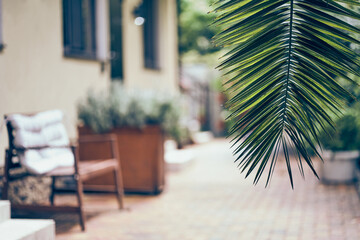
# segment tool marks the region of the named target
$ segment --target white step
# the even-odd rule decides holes
[[[0,239],[13,240],[55,240],[55,224],[53,220],[40,220],[18,219],[13,219],[2,222],[0,225]]]
[[[4,221],[8,220],[9,218],[10,220],[10,202],[8,201],[0,201],[0,224]],[[2,239],[1,237],[0,239]]]
[[[192,149],[181,149],[179,150],[175,150],[167,151],[165,154],[165,160],[167,168],[167,170],[172,171],[179,171],[185,168],[191,164],[195,158],[196,154],[195,153]]]

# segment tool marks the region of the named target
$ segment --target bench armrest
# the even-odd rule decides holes
[[[49,146],[33,147],[29,147],[25,148],[21,147],[18,147],[12,148],[17,151],[36,150],[39,150],[49,148],[67,148],[76,147],[76,145],[70,144],[69,145],[57,146]]]

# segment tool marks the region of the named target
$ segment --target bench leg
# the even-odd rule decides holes
[[[85,218],[83,210],[83,186],[81,180],[80,181],[79,176],[75,176],[76,185],[77,189],[77,196],[79,211],[80,222],[81,230],[84,231],[85,231]]]
[[[9,180],[9,165],[11,161],[11,154],[9,150],[6,150],[5,153],[5,162],[3,178],[3,187],[1,195],[1,199],[4,200],[8,200],[8,196]]]
[[[50,197],[49,195],[49,200],[51,205],[54,205],[55,189],[56,177],[52,177],[51,190]]]
[[[123,184],[122,177],[118,169],[114,169],[114,176],[116,192],[119,206],[120,209],[124,209],[123,197],[124,195]]]

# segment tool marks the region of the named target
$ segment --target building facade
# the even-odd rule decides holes
[[[0,0],[0,115],[18,112],[34,112],[52,109],[62,109],[66,115],[66,124],[71,137],[76,137],[76,124],[77,120],[76,107],[78,101],[86,94],[89,89],[106,89],[112,81],[122,81],[126,88],[145,88],[173,94],[178,93],[178,61],[176,0],[19,0]],[[1,131],[0,148],[0,166],[4,158],[4,150],[7,145],[6,130]],[[142,17],[145,21],[135,23],[136,17]]]

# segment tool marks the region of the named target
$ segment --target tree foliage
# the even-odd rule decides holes
[[[220,48],[211,44],[211,40],[216,33],[217,29],[210,26],[213,20],[214,16],[210,14],[206,14],[207,9],[209,9],[209,5],[215,1],[213,0],[199,0],[195,1],[191,0],[178,0],[179,8],[179,29],[180,33],[179,42],[179,51],[181,55],[188,52],[193,51],[200,55],[204,55],[218,51]]]

